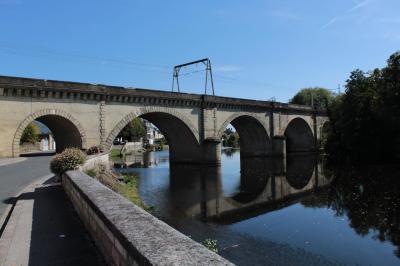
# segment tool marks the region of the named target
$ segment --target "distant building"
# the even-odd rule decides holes
[[[52,151],[56,149],[56,144],[54,139],[51,133],[47,132],[48,133],[42,133],[38,136],[39,138],[39,149],[42,151]]]
[[[146,120],[143,120],[143,123],[146,130],[146,134],[143,140],[144,143],[147,144],[153,145],[155,140],[158,140],[163,138],[164,137],[163,135],[158,128],[151,123]]]

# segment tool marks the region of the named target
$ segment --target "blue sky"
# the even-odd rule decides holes
[[[173,65],[207,57],[212,60],[216,95],[267,100],[274,96],[279,101],[285,102],[301,88],[309,86],[322,86],[336,91],[338,84],[344,84],[351,71],[357,68],[368,70],[384,66],[389,55],[400,49],[400,0],[356,0],[322,1],[318,0],[224,1],[144,1],[122,0],[108,1],[100,0],[70,1],[0,0],[0,75],[6,75],[75,81],[167,90],[171,90]],[[202,93],[204,89],[204,71],[181,77],[181,91]],[[194,67],[183,71],[190,72],[202,69]]]

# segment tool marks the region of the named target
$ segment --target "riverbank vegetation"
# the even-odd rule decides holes
[[[239,134],[231,128],[229,127],[227,128],[226,128],[222,136],[222,146],[226,147],[239,148],[240,144],[240,141]]]
[[[95,169],[90,169],[85,171],[86,174],[96,179],[109,188],[118,193],[132,202],[138,206],[149,212],[155,208],[153,206],[145,204],[141,198],[139,192],[139,176],[135,174],[129,174],[119,175],[111,171],[104,165],[100,165]]]
[[[396,52],[390,56],[385,67],[366,72],[358,69],[353,71],[346,82],[344,93],[339,95],[331,93],[329,90],[321,88],[307,88],[302,90],[291,99],[290,103],[309,105],[313,104],[317,108],[326,108],[330,121],[329,126],[323,141],[324,149],[332,161],[340,162],[375,163],[391,163],[400,161],[400,52]]]
[[[325,147],[330,157],[336,160],[345,158],[352,161],[374,163],[400,162],[400,51],[390,56],[385,67],[380,69],[378,68],[368,72],[364,72],[358,69],[352,72],[346,84],[346,92],[336,97],[328,107],[328,114],[330,118],[330,130]]]
[[[118,148],[116,149],[111,149],[110,154],[109,152],[109,157],[110,159],[114,158],[118,158],[122,157],[121,150],[122,149]]]
[[[139,176],[138,176],[134,174],[130,174],[128,175],[123,175],[123,184],[120,184],[118,188],[120,194],[134,203],[138,206],[142,208],[147,211],[150,211],[154,209],[154,207],[146,204],[144,203],[139,194]]]

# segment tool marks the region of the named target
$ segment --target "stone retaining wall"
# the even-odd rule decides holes
[[[109,167],[109,153],[101,153],[103,154],[99,154],[88,156],[86,161],[79,169],[83,171],[86,171],[92,169],[97,169],[101,166]]]
[[[81,219],[91,235],[95,243],[105,258],[107,263],[111,265],[233,265],[233,264],[182,234],[103,185],[99,182],[80,171],[69,171],[63,175],[62,183],[65,191],[72,202]]]

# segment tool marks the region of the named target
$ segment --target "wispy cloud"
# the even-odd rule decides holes
[[[355,5],[348,9],[342,14],[334,17],[321,27],[324,29],[327,28],[337,22],[345,18],[349,13],[353,13],[360,9],[364,7],[372,1],[370,0],[364,0],[366,1],[358,2]]]
[[[369,3],[370,1],[371,0],[366,0],[364,1],[359,3],[352,7],[346,11],[348,13],[353,12],[363,7]]]
[[[324,29],[337,22],[339,18],[340,17],[335,17],[333,18],[325,24],[321,27],[324,28]]]
[[[231,72],[236,72],[240,70],[240,67],[233,65],[223,65],[219,66],[213,67],[213,71],[216,72],[224,73]]]

